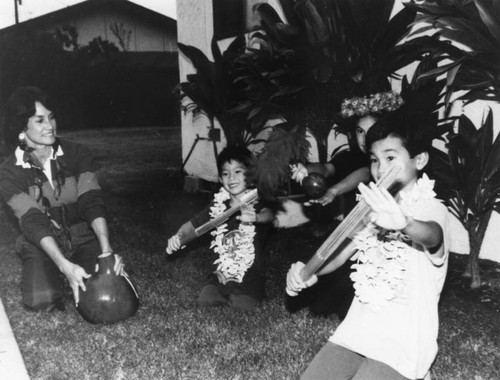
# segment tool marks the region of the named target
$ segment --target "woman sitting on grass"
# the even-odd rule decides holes
[[[377,180],[392,167],[398,166],[402,168],[397,178],[398,193],[394,198],[387,190],[377,188],[373,183],[368,186],[360,184],[359,189],[363,198],[371,209],[370,222],[354,238],[352,242],[319,271],[318,275],[329,273],[340,267],[353,255],[356,261],[352,278],[354,282],[355,296],[347,315],[328,342],[319,352],[304,373],[302,379],[320,380],[325,379],[419,379],[425,376],[436,356],[438,329],[438,303],[446,274],[448,261],[447,208],[434,198],[433,183],[427,177],[417,178],[428,162],[431,140],[423,135],[415,136],[418,132],[395,113],[381,120],[367,134],[367,146],[370,150],[371,170],[373,178]],[[293,264],[287,275],[287,293],[294,295],[318,281],[315,275],[303,282],[300,273],[305,264],[298,262]]]
[[[197,301],[200,306],[215,306],[228,305],[238,311],[247,311],[258,307],[261,303],[264,296],[264,277],[263,246],[275,214],[271,210],[259,203],[250,205],[243,205],[240,215],[234,215],[224,224],[220,226],[211,234],[215,236],[210,247],[220,256],[214,263],[214,272],[209,276],[209,280],[200,293]],[[180,227],[176,234],[169,239],[166,251],[169,255],[181,247],[182,237],[192,235],[195,229],[219,215],[229,208],[239,204],[242,196],[248,191],[246,173],[253,160],[252,154],[245,147],[227,147],[219,155],[217,159],[217,167],[220,175],[219,179],[222,186],[219,192],[215,195],[214,202],[202,212]]]
[[[27,309],[49,311],[55,308],[64,309],[64,283],[61,272],[67,280],[72,290],[75,303],[79,303],[79,289],[86,290],[84,281],[94,273],[98,258],[113,254],[109,239],[105,210],[96,176],[96,166],[90,153],[85,147],[70,141],[59,139],[56,133],[55,107],[47,94],[35,87],[22,87],[14,92],[7,105],[3,137],[7,146],[12,146],[14,151],[0,167],[0,194],[19,221],[22,234],[16,241],[16,250],[22,261],[22,295],[23,303]],[[115,270],[118,275],[124,270],[120,256],[115,255]]]

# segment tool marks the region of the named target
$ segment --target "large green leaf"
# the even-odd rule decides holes
[[[279,1],[287,22],[292,25],[296,25],[298,22],[297,18],[294,11],[294,7],[295,1],[293,0],[279,0]]]
[[[386,28],[382,30],[380,35],[375,39],[373,48],[375,51],[384,53],[395,46],[409,31],[409,27],[415,19],[417,12],[408,8],[404,8],[393,17],[388,23]]]
[[[461,43],[453,50],[443,45],[436,50],[437,45],[430,45],[427,53],[440,60],[445,57],[451,59],[452,63],[447,68],[453,72],[448,76],[448,98],[452,91],[463,90],[471,92],[462,97],[470,102],[479,99],[500,100],[500,47],[499,43],[500,27],[500,2],[488,0],[447,0],[449,1],[427,2],[417,3],[413,1],[404,5],[420,12],[423,16],[421,20],[429,23],[439,31],[439,35],[443,38]],[[452,64],[461,60],[460,68]],[[421,46],[421,53],[425,55],[425,46]]]
[[[500,2],[497,0],[475,0],[476,7],[483,22],[486,26],[491,34],[495,38],[497,43],[497,47],[500,47]]]
[[[207,78],[211,78],[212,74],[212,64],[204,53],[199,49],[193,46],[186,45],[179,42],[178,45],[179,50],[190,60],[197,71],[202,77]]]

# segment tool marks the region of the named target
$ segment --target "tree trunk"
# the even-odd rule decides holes
[[[481,279],[479,263],[479,256],[485,234],[491,215],[491,210],[481,217],[483,218],[478,218],[471,223],[468,228],[469,236],[469,241],[470,251],[467,266],[464,275],[471,278],[471,288],[478,288],[481,284]]]
[[[217,143],[214,137],[213,139],[214,134],[215,136],[215,121],[213,117],[209,117],[210,124],[210,128],[212,133],[212,138],[213,148],[214,152],[215,160],[217,160],[218,154]],[[219,173],[218,174],[219,176]]]
[[[319,139],[318,137],[317,143],[318,155],[318,159],[320,163],[327,163],[328,153],[327,141],[322,139]]]

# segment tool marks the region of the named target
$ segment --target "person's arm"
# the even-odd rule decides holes
[[[183,236],[188,236],[194,233],[195,229],[193,224],[190,220],[181,226],[178,230],[168,241],[166,250],[167,254],[171,254],[181,248],[181,244]]]
[[[124,275],[124,265],[121,256],[114,253],[111,247],[109,239],[109,232],[107,222],[104,217],[98,217],[91,222],[91,226],[96,236],[100,246],[102,254],[98,257],[105,257],[114,254],[115,262],[114,266],[114,270],[117,275]]]
[[[329,274],[336,270],[344,264],[355,252],[354,243],[349,240],[339,248],[339,253],[337,254],[324,266],[314,275],[307,279],[302,279],[301,272],[305,264],[301,262],[297,262],[292,265],[287,274],[286,283],[286,292],[291,296],[296,296],[303,289],[313,286],[318,280],[318,276]]]
[[[273,222],[274,218],[274,213],[271,209],[267,208],[264,208],[257,214],[255,223],[263,223],[261,224],[269,223]]]
[[[334,166],[333,164],[328,162],[329,163],[310,163],[306,164],[306,167],[308,171],[308,173],[317,173],[321,175],[326,178],[332,177],[334,176],[336,171]]]
[[[43,250],[51,259],[57,267],[66,277],[73,292],[73,297],[77,306],[79,302],[79,287],[84,291],[87,290],[83,281],[91,276],[80,266],[69,261],[63,254],[54,238],[50,236],[46,236],[40,240],[40,246]]]
[[[260,224],[271,223],[274,219],[274,214],[272,210],[268,208],[263,208],[257,213],[253,207],[241,206],[241,215],[236,218],[245,223],[256,223]]]
[[[369,181],[371,177],[370,170],[366,167],[362,167],[353,172],[343,179],[331,187],[326,191],[325,195],[317,199],[310,200],[303,205],[307,206],[314,203],[320,204],[323,206],[327,205],[332,202],[338,196],[354,190],[355,190],[360,183],[365,183]]]
[[[426,247],[431,253],[435,253],[439,257],[443,255],[443,250],[437,250],[443,242],[443,231],[440,225],[434,221],[421,221],[405,215],[400,207],[392,196],[386,189],[377,187],[374,183],[370,183],[369,187],[361,183],[359,189],[363,198],[372,209],[372,214],[369,216],[372,222],[383,228],[391,230],[398,230],[409,236],[412,241]]]
[[[106,220],[102,217],[98,217],[91,222],[91,226],[96,236],[98,241],[101,248],[102,254],[106,254],[113,253],[113,251],[110,245],[109,238],[109,233],[107,224]]]
[[[331,163],[308,163],[305,165],[301,163],[290,165],[291,172],[291,178],[300,184],[302,184],[303,179],[311,173],[317,173],[321,175],[326,178],[333,177],[336,171],[334,165]]]
[[[436,255],[436,257],[442,257],[445,252],[442,250],[438,250],[443,241],[443,231],[441,227],[437,222],[431,221],[422,221],[416,220],[410,217],[407,217],[407,224],[401,231],[412,239],[411,240],[427,248],[430,253]]]

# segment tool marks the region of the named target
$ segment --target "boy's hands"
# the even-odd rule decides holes
[[[241,215],[236,217],[238,218],[237,219],[244,223],[253,223],[257,222],[258,217],[256,212],[254,208],[246,204],[242,204],[241,207]]]
[[[403,213],[400,207],[390,193],[385,188],[379,188],[372,182],[370,182],[369,187],[361,183],[358,188],[363,198],[373,211],[370,215],[370,221],[381,227],[390,230],[403,230],[408,224],[408,218]]]
[[[166,250],[167,254],[171,254],[181,248],[181,242],[179,234],[175,234],[168,240],[168,244]]]
[[[218,270],[217,270],[213,272],[216,276],[218,280],[221,284],[225,285],[232,280],[227,279],[223,273]]]
[[[317,276],[313,275],[311,278],[304,282],[302,279],[300,274],[302,269],[305,265],[303,262],[297,262],[292,265],[287,274],[286,285],[287,283],[286,290],[287,294],[291,296],[297,296],[302,289],[310,287],[315,284],[318,280]]]

